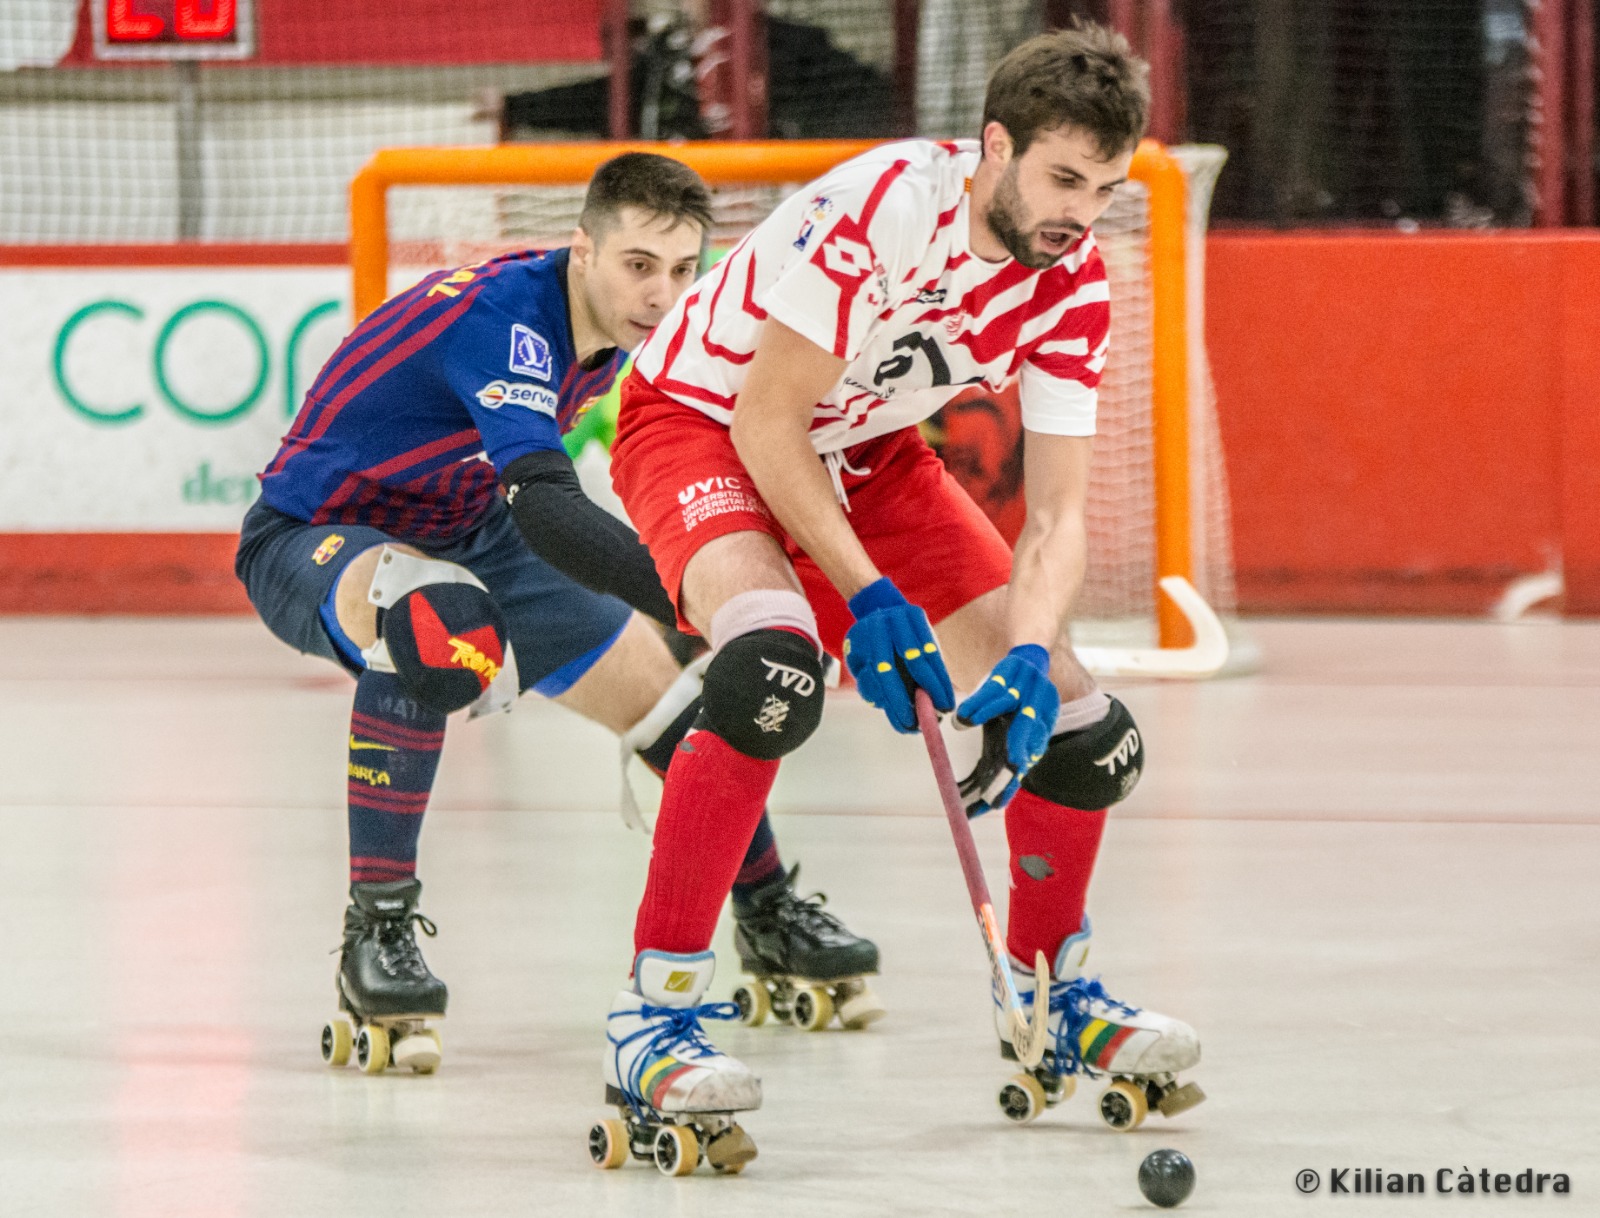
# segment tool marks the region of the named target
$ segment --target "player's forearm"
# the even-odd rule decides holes
[[[1094,690],[1094,682],[1077,661],[1068,640],[1067,617],[1083,583],[1087,565],[1086,501],[1092,450],[1091,438],[1028,433],[1024,441],[1024,494],[1028,515],[1014,551],[1012,576],[1007,601],[1007,625],[1012,646],[1035,642],[1052,651],[1051,675],[1064,699],[1070,700]]]
[[[732,432],[734,446],[760,493],[779,523],[816,564],[846,599],[879,578],[879,574],[847,521],[821,459],[814,450],[805,429],[783,421],[769,421],[766,426],[742,426],[736,410]]]
[[[1017,541],[1007,603],[1008,631],[1012,645],[1035,643],[1050,648],[1063,627],[1069,610],[1083,582],[1087,561],[1087,545],[1082,520],[1061,520],[1048,525],[1026,524]]]
[[[513,519],[530,549],[562,573],[591,590],[612,595],[670,629],[675,626],[676,613],[647,551],[632,528],[594,503],[584,493],[570,459],[563,453],[543,451],[522,456],[509,464],[502,477]]]

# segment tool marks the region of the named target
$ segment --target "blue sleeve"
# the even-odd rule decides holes
[[[560,387],[566,372],[562,351],[571,344],[557,341],[552,327],[568,325],[565,317],[553,318],[546,324],[535,310],[515,319],[498,306],[491,291],[485,290],[452,326],[440,369],[450,388],[467,409],[483,439],[486,454],[498,473],[517,458],[541,450],[564,451],[557,415]]]

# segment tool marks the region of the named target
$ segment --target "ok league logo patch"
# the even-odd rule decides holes
[[[512,373],[550,380],[552,372],[552,360],[549,343],[544,337],[524,325],[517,323],[512,326],[509,368]]]

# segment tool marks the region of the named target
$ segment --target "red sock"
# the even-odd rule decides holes
[[[1013,956],[1030,964],[1038,950],[1053,964],[1062,941],[1080,930],[1085,908],[1086,894],[1107,817],[1107,810],[1081,811],[1056,804],[1026,790],[1020,790],[1006,807],[1006,827],[1011,859],[1010,910],[1006,945]]]
[[[710,729],[692,730],[672,756],[655,830],[647,885],[636,922],[634,951],[697,952],[708,949],[721,909],[730,891],[763,810],[780,762],[759,760],[740,753]]]

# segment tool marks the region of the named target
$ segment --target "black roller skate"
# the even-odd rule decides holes
[[[360,1069],[367,1074],[381,1074],[388,1066],[408,1067],[418,1074],[431,1074],[439,1065],[443,1050],[438,1031],[425,1023],[444,1018],[448,988],[429,971],[416,940],[414,923],[430,936],[437,932],[433,923],[415,910],[422,883],[414,880],[352,884],[352,904],[347,908],[337,981],[341,1013],[323,1027],[321,1047],[324,1060],[332,1066],[345,1066],[353,1050]]]
[[[862,1029],[886,1013],[865,978],[878,972],[879,955],[876,945],[851,933],[836,916],[824,910],[825,896],[819,893],[801,899],[794,890],[799,866],[761,888],[749,899],[735,902],[736,946],[743,969],[755,979],[737,989],[734,995],[742,1024],[758,1027],[770,1014],[810,1032],[827,1027],[836,1014],[844,1028]]]

